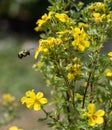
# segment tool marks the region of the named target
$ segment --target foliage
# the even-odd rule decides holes
[[[36,70],[40,70],[44,75],[48,85],[51,89],[52,99],[52,103],[54,106],[54,110],[48,113],[42,106],[42,109],[46,115],[46,119],[48,118],[52,119],[48,125],[54,129],[63,130],[108,130],[112,128],[112,118],[111,114],[112,102],[112,59],[112,51],[107,54],[103,54],[101,50],[102,50],[104,43],[111,38],[112,28],[112,0],[105,0],[102,2],[95,2],[90,4],[86,6],[81,2],[76,2],[73,0],[67,1],[69,0],[48,0],[53,5],[48,8],[49,12],[48,14],[45,14],[36,22],[37,26],[35,29],[37,31],[42,31],[41,38],[39,41],[39,45],[36,50],[35,57],[37,59],[37,63],[33,66]],[[95,111],[95,107],[96,107],[98,111]]]

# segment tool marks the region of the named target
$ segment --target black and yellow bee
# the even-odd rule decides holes
[[[21,58],[25,57],[29,55],[30,57],[30,50],[22,50],[24,51],[20,51],[18,54],[18,58],[23,59]]]

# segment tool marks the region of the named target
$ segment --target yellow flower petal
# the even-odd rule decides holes
[[[103,117],[97,117],[95,121],[97,124],[102,124],[104,121]]]
[[[91,102],[88,106],[88,112],[92,114],[94,113],[95,109],[95,105],[92,103]]]
[[[43,97],[43,93],[42,92],[38,92],[36,96],[37,99],[41,99]]]
[[[108,56],[112,56],[112,52],[110,52],[109,51]]]
[[[39,110],[41,109],[41,104],[37,103],[35,103],[34,106],[34,110],[38,111]]]
[[[40,50],[39,48],[38,48],[36,48],[36,51],[34,57],[36,60],[39,54]]]
[[[92,119],[94,118],[90,118],[88,121],[88,123],[90,126],[94,126],[96,122]]]
[[[56,13],[55,16],[57,18],[62,22],[66,22],[69,18],[67,14],[61,13],[62,14]]]
[[[103,110],[99,110],[94,114],[97,116],[104,116],[105,112]]]
[[[28,98],[26,102],[26,106],[29,108],[32,108],[35,102],[35,99],[32,98]]]
[[[105,71],[106,75],[106,76],[111,77],[112,75],[112,71],[111,70],[107,68]]]
[[[22,104],[24,104],[26,102],[27,98],[26,97],[22,97],[21,100]]]
[[[29,97],[35,96],[35,94],[34,89],[32,90],[30,90],[26,92],[26,96]]]
[[[42,98],[38,101],[42,104],[44,104],[48,102],[49,101],[45,98]]]

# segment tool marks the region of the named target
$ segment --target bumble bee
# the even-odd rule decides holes
[[[24,51],[20,51],[18,54],[18,58],[23,59],[21,58],[25,57],[29,55],[30,57],[30,51],[28,50],[22,50]]]
[[[19,52],[18,54],[18,58],[22,59],[23,57],[27,57],[29,55],[30,57],[31,51],[32,50],[36,49],[35,48],[31,48],[28,50],[24,50]]]

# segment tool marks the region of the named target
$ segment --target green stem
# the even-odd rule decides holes
[[[41,107],[42,111],[46,114],[46,117],[48,117],[54,121],[55,123],[59,123],[61,127],[62,126],[64,129],[65,130],[69,130],[63,125],[64,124],[58,121],[60,120],[58,120],[51,115],[42,107],[42,109]]]
[[[66,85],[68,89],[66,90],[66,94],[65,99],[67,103],[66,109],[67,113],[68,122],[70,123],[71,121],[69,113],[70,113],[70,106],[68,106],[68,103],[70,99],[70,93],[69,89],[70,89],[68,80],[64,74],[63,75],[63,71],[62,68],[58,62],[56,62],[56,63],[58,67],[57,68],[60,73],[62,76],[64,80],[65,84],[65,87]]]
[[[89,85],[89,83],[92,73],[90,71],[89,76],[87,82],[87,83],[84,93],[82,104],[82,108],[84,108],[86,96]]]
[[[75,110],[75,99],[74,101],[75,97],[74,99],[75,90],[75,86],[72,91],[72,102],[74,110]]]
[[[68,103],[67,104],[67,108],[66,106],[67,112],[67,116],[69,123],[71,122],[70,115],[69,116],[70,112],[70,109],[68,105]],[[69,102],[69,97],[70,99],[69,94],[69,93],[70,92],[66,91],[66,96],[67,102]]]

